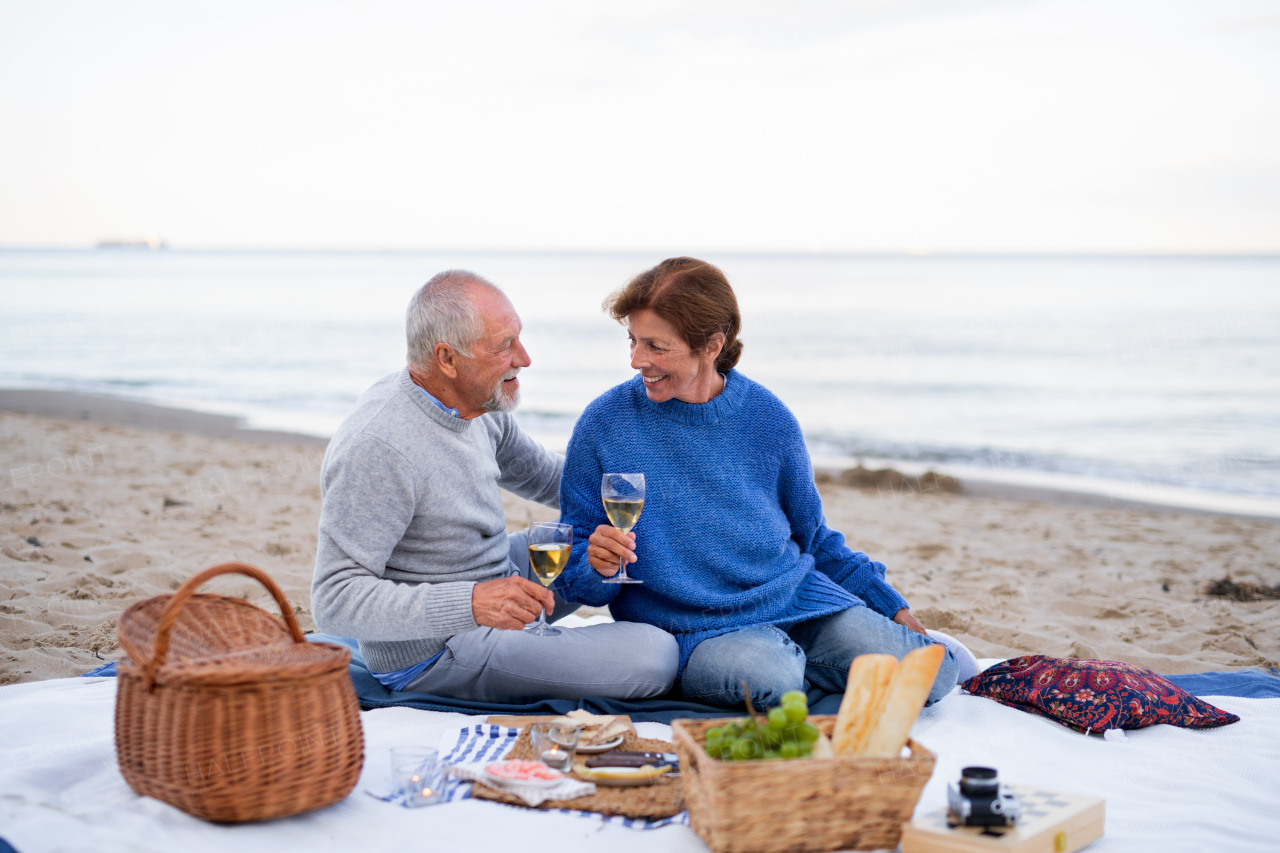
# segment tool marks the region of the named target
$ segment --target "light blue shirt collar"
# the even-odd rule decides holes
[[[429,400],[442,410],[450,414],[455,417],[460,417],[459,410],[447,407],[439,400],[423,388],[415,384],[419,391]]]

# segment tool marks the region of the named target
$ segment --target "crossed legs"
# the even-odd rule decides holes
[[[760,708],[778,704],[785,691],[813,686],[830,693],[844,693],[851,660],[859,655],[870,653],[892,654],[900,660],[910,651],[936,642],[928,637],[915,633],[864,606],[856,606],[829,616],[800,622],[787,631],[773,626],[753,626],[701,642],[694,650],[681,677],[682,693],[691,700],[732,707],[741,705],[744,698],[740,682],[748,682],[754,703]],[[926,704],[932,704],[950,692],[957,680],[957,661],[948,648]]]

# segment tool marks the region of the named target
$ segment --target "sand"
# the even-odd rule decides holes
[[[311,630],[309,591],[319,510],[318,472],[324,445],[314,440],[245,434],[199,417],[165,425],[193,431],[175,432],[104,422],[140,418],[128,407],[127,418],[77,409],[68,419],[0,411],[0,684],[77,675],[121,655],[115,639],[116,619],[129,603],[174,590],[187,578],[208,566],[235,559],[261,567],[279,583],[306,630]],[[1052,505],[950,493],[851,488],[831,481],[821,486],[830,525],[844,532],[853,546],[888,564],[890,581],[906,596],[923,622],[961,637],[980,658],[1032,653],[1126,661],[1170,673],[1280,665],[1280,601],[1241,603],[1204,596],[1206,585],[1224,576],[1272,587],[1280,582],[1280,523],[1230,517]],[[207,587],[273,608],[264,591],[246,578],[222,578]],[[508,529],[556,516],[554,511],[508,496]]]

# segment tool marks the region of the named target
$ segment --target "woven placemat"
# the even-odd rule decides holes
[[[682,784],[679,777],[664,776],[649,786],[629,787],[610,787],[598,785],[596,794],[565,800],[547,800],[532,809],[573,809],[599,813],[607,816],[620,815],[628,817],[656,819],[675,816],[685,809]],[[673,744],[661,740],[640,738],[633,733],[627,733],[618,749],[633,751],[658,752],[675,752]],[[476,782],[472,792],[474,797],[530,808],[523,800]],[[504,759],[530,759],[534,758],[529,731],[526,727]]]

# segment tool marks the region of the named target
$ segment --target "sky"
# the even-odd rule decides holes
[[[1280,252],[1280,0],[825,0],[602,3],[595,0],[212,2],[0,1],[0,247],[88,247],[103,239],[159,237],[175,248],[1040,252]]]

